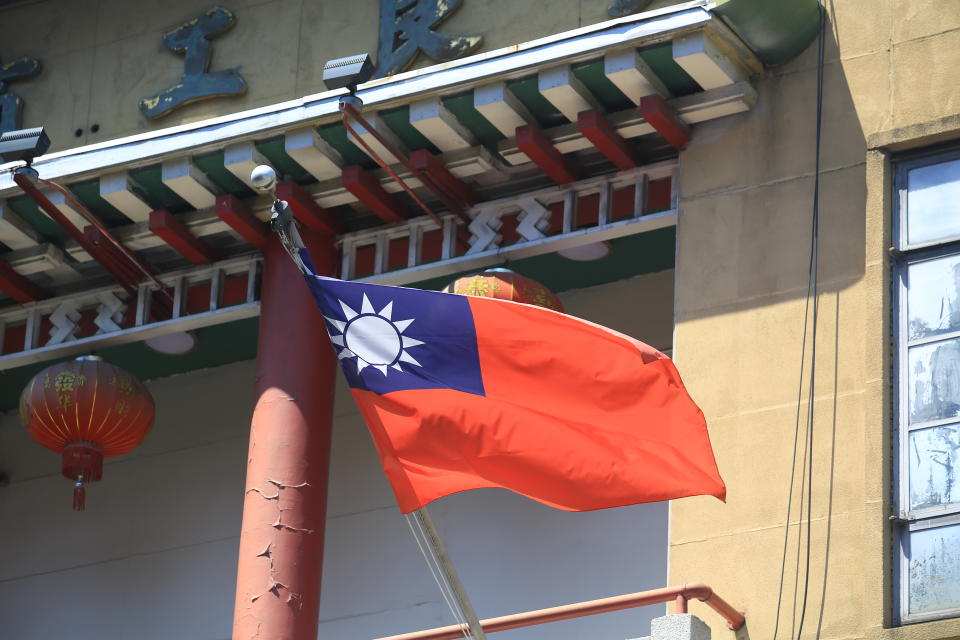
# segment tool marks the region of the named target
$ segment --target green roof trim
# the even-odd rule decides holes
[[[508,262],[501,265],[525,276],[535,279],[555,293],[603,284],[635,276],[674,268],[675,262],[676,228],[672,226],[664,228],[610,240],[611,252],[604,258],[591,262],[576,262],[553,253]],[[451,275],[410,284],[412,288],[440,290],[458,278],[478,271],[471,270]]]
[[[819,29],[820,10],[818,0],[727,0],[713,10],[750,48],[765,65],[771,66],[781,64],[797,56],[810,45],[816,37]]]
[[[542,128],[547,128],[564,124],[569,121],[539,92],[537,76],[508,81],[508,87],[515,97],[520,100],[537,120],[537,124]]]
[[[70,184],[70,191],[103,223],[108,227],[130,224],[132,221],[100,196],[99,179],[94,179],[88,181]]]
[[[132,178],[148,192],[151,205],[165,209],[172,213],[178,213],[193,210],[192,206],[185,201],[163,183],[161,173],[161,165],[157,164],[128,171]]]
[[[331,123],[326,125],[321,126],[317,129],[320,137],[337,150],[341,155],[346,164],[351,165],[359,165],[365,168],[372,168],[377,166],[375,162],[367,156],[348,139],[345,127],[340,123]]]
[[[299,183],[315,182],[313,177],[285,152],[285,141],[283,136],[255,143],[256,148],[266,157],[278,172],[282,179],[290,178]]]
[[[248,197],[254,195],[254,191],[224,167],[224,150],[220,150],[193,158],[195,165],[209,177],[212,181],[226,192],[239,197]]]
[[[457,95],[442,98],[442,102],[453,115],[476,136],[479,142],[490,149],[495,151],[497,143],[506,137],[486,119],[474,106],[474,96],[472,91]]]
[[[641,58],[645,61],[673,95],[678,97],[692,94],[701,91],[699,84],[681,67],[674,61],[672,43],[666,43],[638,49]]]
[[[381,111],[377,114],[386,124],[389,128],[401,141],[410,150],[428,149],[431,153],[438,154],[439,150],[418,130],[410,122],[409,104],[397,108]]]
[[[600,60],[573,66],[571,71],[597,99],[608,113],[633,108],[634,103],[608,79],[604,72],[604,61]]]
[[[61,246],[65,240],[69,237],[66,231],[40,210],[36,203],[26,195],[9,198],[7,202],[11,209],[18,214],[45,238]]]
[[[97,350],[90,352],[128,371],[142,380],[164,377],[198,369],[214,367],[255,358],[256,354],[258,329],[258,318],[254,317],[195,330],[198,345],[190,353],[178,356],[161,354],[148,348],[143,342],[139,342]],[[72,357],[28,365],[0,372],[0,411],[7,411],[18,407],[20,393],[28,381],[37,373],[56,361],[73,359]]]

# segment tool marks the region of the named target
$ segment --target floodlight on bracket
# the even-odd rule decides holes
[[[36,173],[31,166],[34,158],[45,153],[51,144],[50,140],[42,126],[36,128],[8,131],[0,134],[0,157],[6,162],[24,161],[31,172]]]
[[[27,196],[109,273],[112,278],[129,294],[135,295],[140,282],[145,278],[150,280],[161,295],[160,304],[165,307],[174,301],[172,295],[166,286],[126,247],[68,189],[52,181],[41,179],[38,172],[32,166],[33,159],[45,153],[51,143],[43,127],[10,131],[0,134],[0,158],[7,162],[23,161],[27,164],[11,168],[13,180]],[[57,191],[90,224],[84,230],[78,229],[40,189],[40,185]],[[88,236],[91,227],[94,233]]]
[[[374,75],[375,67],[369,54],[365,53],[358,55],[331,60],[324,64],[322,75],[322,80],[327,88],[332,90],[344,88],[348,90],[350,98],[358,100],[356,93],[358,85],[368,81]]]
[[[364,103],[356,94],[358,86],[370,79],[375,71],[370,55],[364,54],[331,60],[324,64],[322,79],[328,89],[346,88],[348,93],[339,98],[339,107],[342,122],[353,141],[385,171],[429,217],[442,227],[440,218],[406,183],[357,132],[351,124],[351,120],[359,125],[390,153],[436,196],[447,209],[468,225],[471,221],[465,210],[469,207],[455,194],[450,192],[414,165],[406,155],[379,132],[360,114]],[[461,228],[458,234],[458,241],[466,246],[467,240]]]

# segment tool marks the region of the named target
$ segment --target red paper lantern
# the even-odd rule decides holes
[[[478,274],[460,278],[444,288],[444,292],[508,300],[535,305],[562,312],[563,308],[559,298],[545,286],[536,281],[504,268],[495,268],[486,270]]]
[[[29,435],[42,445],[62,455],[62,474],[75,482],[74,510],[83,511],[85,504],[85,483],[100,481],[103,471],[103,458],[124,454],[139,445],[152,428],[155,411],[153,399],[144,385],[133,375],[94,356],[85,356],[72,361],[57,363],[41,371],[26,386],[20,399],[20,414]]]

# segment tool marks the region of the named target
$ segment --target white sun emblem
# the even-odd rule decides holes
[[[399,362],[405,362],[418,366],[423,366],[406,350],[425,343],[403,335],[404,331],[413,323],[415,319],[399,320],[395,321],[391,319],[393,302],[389,302],[378,314],[364,293],[360,312],[355,311],[342,300],[338,300],[346,320],[340,320],[324,316],[326,320],[340,332],[336,335],[328,330],[332,343],[341,349],[338,354],[338,359],[357,357],[357,373],[369,366],[378,370],[386,376],[389,368],[403,372]]]

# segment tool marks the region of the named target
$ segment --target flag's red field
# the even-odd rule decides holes
[[[475,330],[483,394],[446,388],[406,389],[380,393],[354,386],[352,390],[373,435],[381,459],[403,512],[409,512],[450,493],[482,487],[503,487],[562,510],[590,510],[704,494],[725,499],[725,488],[714,461],[703,414],[687,393],[670,358],[636,340],[594,324],[543,308],[491,299],[467,298]],[[430,335],[417,338],[430,345]]]

